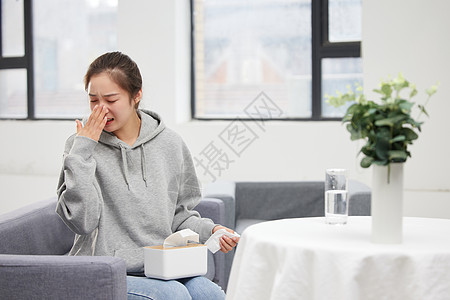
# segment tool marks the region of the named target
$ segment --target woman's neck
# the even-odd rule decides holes
[[[124,126],[118,130],[114,132],[117,138],[121,140],[130,146],[132,146],[136,141],[139,136],[140,132],[141,124],[141,120],[137,113],[137,111]]]

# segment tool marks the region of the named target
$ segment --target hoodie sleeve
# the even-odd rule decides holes
[[[199,213],[193,210],[201,200],[201,191],[191,155],[186,145],[183,142],[182,146],[183,152],[183,161],[181,174],[179,174],[179,186],[177,204],[172,226],[172,231],[174,232],[188,228],[198,233],[200,238],[200,242],[204,243],[211,235],[215,225],[212,220],[205,218],[201,218]]]
[[[97,144],[97,142],[89,138],[80,136],[72,136],[67,140],[65,149],[62,169],[60,174],[57,192],[58,198],[56,212],[70,229],[76,233],[82,235],[89,234],[97,228],[101,209],[101,204],[102,200],[99,186],[95,178],[96,162],[92,156],[93,151]]]

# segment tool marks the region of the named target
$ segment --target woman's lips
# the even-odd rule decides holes
[[[106,126],[111,124],[114,120],[114,118],[108,118],[106,124]]]

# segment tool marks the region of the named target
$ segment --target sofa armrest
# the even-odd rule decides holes
[[[115,257],[97,256],[52,256],[18,255],[0,255],[0,295],[10,299],[126,299],[126,266],[123,260]]]
[[[349,188],[348,186],[349,194],[349,215],[356,216],[371,216],[371,189],[365,184],[361,182],[354,180],[349,180]]]
[[[203,198],[200,202],[194,209],[199,212],[202,217],[210,218],[215,224],[219,224],[223,225],[225,220],[225,208],[223,200],[212,198]],[[225,290],[226,286],[227,278],[225,278],[226,274],[226,269],[225,254],[220,251],[214,254],[213,254],[208,251],[208,257],[212,256],[214,260],[210,260],[207,262],[214,261],[214,275],[210,274],[209,273],[211,269],[208,265],[208,272],[205,276],[213,281],[219,285]]]
[[[225,220],[225,207],[223,201],[219,199],[211,198],[203,198],[199,203],[199,204],[193,209],[200,213],[201,217],[208,218],[212,220],[215,224],[219,224],[223,225],[223,224]]]
[[[0,254],[6,254],[29,255],[61,255],[67,253],[71,248],[75,235],[63,222],[55,212],[56,204],[56,198],[52,198],[47,200],[37,202],[2,215],[0,215],[0,241],[8,241],[0,243]]]
[[[214,198],[223,200],[225,211],[225,220],[221,224],[229,228],[234,229],[236,224],[235,223],[235,205],[236,207],[235,201],[236,197],[235,196],[236,183],[232,181],[216,181],[205,186],[203,193],[203,196],[207,198]]]

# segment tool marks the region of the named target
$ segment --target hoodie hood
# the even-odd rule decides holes
[[[147,180],[148,174],[147,170],[145,144],[153,139],[165,129],[165,126],[160,117],[157,113],[147,110],[138,110],[137,112],[141,120],[141,126],[139,135],[134,144],[130,146],[116,137],[113,133],[103,131],[99,139],[99,143],[111,146],[120,149],[123,174],[125,180],[129,190],[130,190],[129,170],[127,153],[139,149],[140,151],[142,179],[147,187]]]
[[[139,135],[135,143],[131,147],[124,142],[119,139],[112,133],[105,131],[103,131],[98,142],[118,148],[123,147],[132,149],[137,148],[142,145],[151,140],[164,130],[165,126],[158,114],[152,111],[141,109],[137,111],[139,116],[141,119],[141,126]]]

